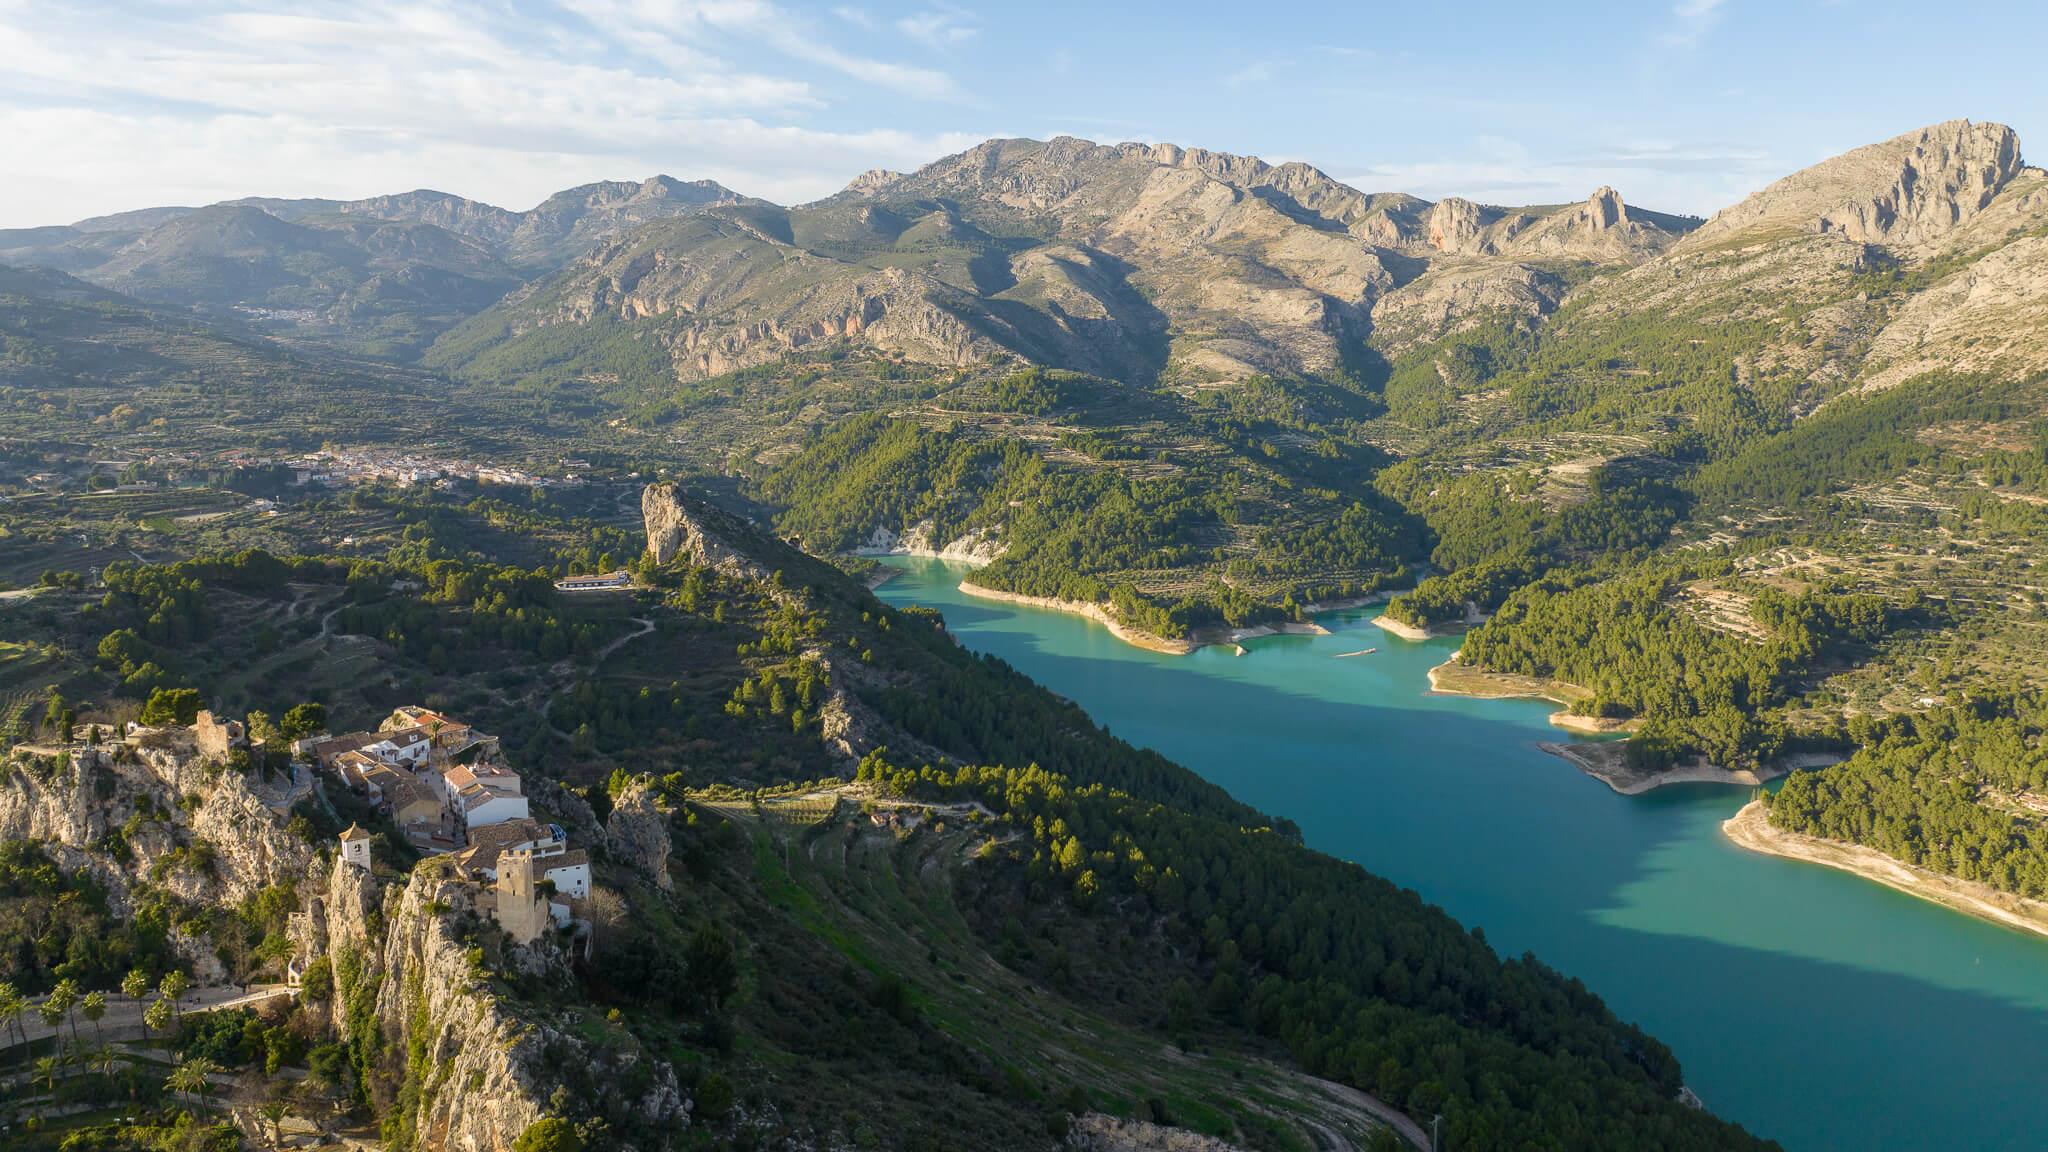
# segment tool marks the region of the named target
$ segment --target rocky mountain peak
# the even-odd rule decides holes
[[[850,181],[843,191],[847,193],[860,194],[868,194],[878,191],[903,178],[904,174],[897,171],[876,167],[863,172]]]
[[[1594,230],[1604,230],[1625,225],[1627,221],[1625,204],[1620,194],[1610,186],[1602,186],[1593,193],[1586,205],[1587,221]]]
[[[2022,169],[2019,137],[2010,127],[1993,123],[1954,119],[1848,152],[1783,178],[1713,218],[1696,233],[1700,241],[1760,227],[1788,227],[1819,233],[1838,233],[1858,242],[1886,244],[1910,249],[1936,246],[1951,232],[1983,210]]]
[[[1459,197],[1446,197],[1431,206],[1425,221],[1429,245],[1440,251],[1455,254],[1484,255],[1492,249],[1483,236],[1486,222],[1484,210],[1474,202]]]

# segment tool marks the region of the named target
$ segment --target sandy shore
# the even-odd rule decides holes
[[[1632,720],[1574,714],[1568,711],[1557,711],[1548,716],[1548,722],[1558,728],[1590,735],[1604,735],[1631,732],[1636,726]]]
[[[1329,635],[1329,630],[1321,625],[1311,622],[1284,622],[1278,624],[1223,630],[1203,630],[1197,633],[1196,645],[1209,644],[1234,644],[1246,640],[1275,635]]]
[[[1661,786],[1685,783],[1710,783],[1754,788],[1786,774],[1789,769],[1782,765],[1774,765],[1760,772],[1733,770],[1696,760],[1653,773],[1640,772],[1626,765],[1626,741],[1611,741],[1599,743],[1575,744],[1538,742],[1539,749],[1568,761],[1622,795],[1639,795]]]
[[[1913,866],[1868,847],[1789,832],[1770,825],[1762,801],[1751,801],[1721,827],[1730,840],[1745,849],[1839,869],[1934,903],[2016,929],[2048,936],[2048,902],[2027,899],[1993,889],[1987,885],[1958,879]]]
[[[1169,639],[1121,624],[1100,604],[1046,597],[1031,596],[987,588],[964,580],[957,586],[963,594],[989,600],[1020,604],[1080,615],[1100,623],[1115,637],[1134,646],[1168,654],[1183,655],[1194,651],[1197,646],[1193,641]]]
[[[1448,660],[1430,669],[1428,675],[1431,690],[1438,693],[1489,699],[1522,698],[1542,699],[1567,706],[1592,695],[1590,691],[1568,683],[1529,676],[1493,672],[1464,665],[1454,653]]]
[[[851,555],[870,558],[897,556],[939,560],[967,565],[973,567],[981,567],[993,562],[994,558],[963,551],[954,552],[921,548],[916,549],[904,547],[876,548],[863,546],[851,550]]]
[[[1420,642],[1441,634],[1426,628],[1420,628],[1400,622],[1383,614],[1374,618],[1371,623],[1397,637],[1408,640]]]

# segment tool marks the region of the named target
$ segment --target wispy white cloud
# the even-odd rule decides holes
[[[972,39],[978,34],[978,28],[967,22],[962,13],[947,9],[937,9],[899,18],[895,23],[896,28],[907,38],[935,51],[942,50]]]
[[[1515,205],[1561,203],[1582,199],[1602,184],[1618,189],[1629,204],[1658,210],[1707,214],[1741,198],[1781,174],[1782,164],[1760,149],[1709,144],[1691,144],[1670,140],[1626,141],[1564,154],[1542,155],[1512,140],[1483,136],[1457,151],[1467,154],[1463,159],[1373,165],[1338,178],[1367,192],[1403,191],[1431,199],[1456,196],[1484,203]]]
[[[1670,19],[1665,31],[1659,35],[1659,42],[1667,46],[1687,48],[1697,45],[1709,35],[1719,23],[1722,17],[1725,0],[1679,0],[1670,10]]]
[[[1273,65],[1266,61],[1255,61],[1228,73],[1223,77],[1225,86],[1232,89],[1244,89],[1264,86],[1273,82],[1275,76]]]
[[[49,222],[176,199],[200,202],[249,194],[358,196],[425,185],[522,207],[561,187],[600,177],[642,177],[656,171],[717,179],[746,193],[784,200],[815,199],[870,166],[911,167],[973,143],[968,134],[822,130],[808,124],[833,101],[817,75],[821,68],[892,94],[948,95],[952,83],[943,73],[846,52],[759,0],[566,0],[514,20],[495,0],[365,0],[349,5],[255,12],[236,0],[195,0],[157,21],[90,5],[24,5],[0,4],[0,226]]]

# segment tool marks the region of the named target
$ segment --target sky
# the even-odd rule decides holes
[[[426,186],[521,210],[573,184],[667,173],[790,204],[826,196],[868,167],[910,169],[996,135],[1158,141],[1309,163],[1360,189],[1515,204],[1577,200],[1604,183],[1638,206],[1706,215],[1786,173],[1841,151],[1948,118],[1989,119],[2048,134],[2048,86],[2037,82],[2048,4],[1871,0],[1646,0],[1640,3],[1138,3],[720,0],[0,0],[0,228],[45,225],[149,205],[202,203],[248,195],[354,198]]]

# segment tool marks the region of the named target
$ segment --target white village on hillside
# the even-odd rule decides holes
[[[294,743],[294,754],[338,778],[388,818],[412,847],[425,854],[451,856],[456,874],[476,887],[475,907],[492,916],[517,944],[529,944],[549,927],[570,928],[581,922],[592,879],[587,851],[571,848],[562,826],[533,819],[520,776],[501,762],[498,739],[424,706],[402,706],[385,718],[376,731],[309,737]],[[354,824],[340,835],[342,858],[367,870],[372,866],[371,833]]]

